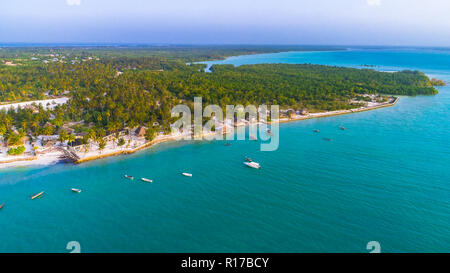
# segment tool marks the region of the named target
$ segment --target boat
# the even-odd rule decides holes
[[[314,130],[315,133],[319,133],[321,131],[317,129]]]
[[[134,180],[134,177],[133,176],[125,175],[125,178],[132,180]]]
[[[181,174],[188,177],[192,177],[192,174],[188,173],[183,173]]]
[[[324,138],[324,140],[328,141],[332,141],[332,139],[328,138]]]
[[[232,146],[232,144],[230,143],[225,143],[224,146]]]
[[[346,130],[346,128],[342,126],[338,127],[342,130]]]
[[[260,163],[254,162],[242,162],[249,167],[257,169],[259,169],[262,167],[258,164]]]
[[[80,189],[72,188],[71,187],[72,192],[79,193],[81,193],[81,190]]]
[[[250,158],[246,156],[245,159],[247,162],[252,162],[254,161]]]
[[[145,178],[141,178],[142,181],[151,183],[154,181],[146,178]]]
[[[0,205],[0,209],[2,209],[3,208],[5,204],[3,203],[1,204]]]
[[[43,191],[39,193],[31,196],[30,198],[33,200],[34,199],[41,198],[43,196],[44,192],[45,191]]]

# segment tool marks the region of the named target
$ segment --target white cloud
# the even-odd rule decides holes
[[[381,4],[381,0],[366,0],[367,5],[372,6],[380,6]]]
[[[67,5],[72,6],[77,6],[81,5],[81,0],[66,0]]]

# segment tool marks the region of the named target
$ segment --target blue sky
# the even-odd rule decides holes
[[[363,45],[405,45],[450,46],[450,0],[271,0],[86,0],[0,0],[0,42],[19,42],[42,43],[60,42],[65,43],[75,42],[80,43],[137,43],[242,44],[308,44]]]

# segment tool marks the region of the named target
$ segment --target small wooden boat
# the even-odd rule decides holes
[[[80,189],[72,188],[71,187],[71,191],[77,193],[81,193],[81,190]]]
[[[181,174],[188,177],[192,177],[192,174],[188,173],[183,173]]]
[[[346,130],[346,128],[342,126],[338,127],[342,130]]]
[[[0,209],[2,209],[3,208],[5,204],[3,203],[1,204],[0,205]]]
[[[328,141],[332,141],[332,139],[328,138],[324,138],[324,140]]]
[[[141,178],[142,181],[151,183],[154,181],[146,178],[145,178]]]
[[[242,162],[249,167],[257,169],[259,169],[262,167],[258,164],[260,163],[252,162]]]
[[[315,133],[319,133],[321,131],[317,129],[314,130]]]
[[[43,191],[39,193],[31,196],[30,198],[33,200],[34,199],[41,198],[43,196],[44,192],[45,191]]]
[[[134,177],[133,176],[125,175],[125,178],[132,180],[134,180]]]

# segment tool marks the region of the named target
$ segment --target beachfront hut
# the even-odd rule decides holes
[[[140,126],[135,130],[135,134],[140,137],[144,137],[146,133],[146,131],[145,127],[141,126]]]
[[[301,115],[307,115],[309,113],[308,109],[304,108],[305,109],[301,109],[300,112]]]

